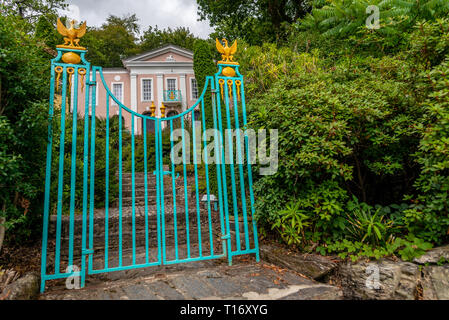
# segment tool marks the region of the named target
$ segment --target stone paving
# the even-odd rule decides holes
[[[244,257],[236,258],[233,266],[228,266],[225,260],[215,260],[141,269],[136,269],[87,277],[85,288],[78,290],[68,290],[62,282],[49,284],[47,291],[39,297],[39,299],[50,300],[188,300],[229,300],[235,299],[250,300],[279,300],[342,299],[342,293],[339,288],[319,283],[288,270],[263,262],[256,263],[253,258]]]

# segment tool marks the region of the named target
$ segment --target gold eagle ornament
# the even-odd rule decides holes
[[[86,32],[86,21],[78,28],[74,28],[75,20],[70,21],[70,28],[66,28],[58,17],[57,24],[57,29],[60,34],[64,37],[64,45],[59,45],[56,47],[61,48],[72,49],[85,50],[85,48],[80,46],[79,45],[80,38],[84,36]]]
[[[224,47],[221,42],[216,37],[216,47],[218,51],[222,54],[222,58],[223,60],[218,62],[218,63],[229,64],[234,64],[238,65],[238,63],[233,61],[233,55],[236,53],[237,49],[237,41],[235,40],[231,47],[228,46],[228,42],[226,39],[222,39],[222,40],[225,45]]]

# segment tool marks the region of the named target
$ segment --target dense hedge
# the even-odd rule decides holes
[[[31,236],[39,234],[41,225],[42,199],[45,156],[47,135],[47,124],[49,81],[48,64],[49,58],[38,41],[29,33],[28,24],[20,18],[8,15],[2,12],[0,23],[0,215],[6,218],[6,230],[7,241],[20,241],[27,240]]]
[[[371,35],[359,35],[358,47],[352,46],[354,40],[349,38],[345,40],[325,39],[318,34],[297,32],[292,38],[307,39],[314,50],[291,47],[278,48],[269,44],[259,47],[247,47],[238,58],[244,69],[248,91],[253,98],[249,100],[250,124],[254,129],[265,128],[279,129],[279,169],[275,175],[260,177],[255,184],[258,223],[267,232],[274,229],[285,242],[308,250],[317,249],[323,253],[336,251],[345,256],[349,252],[355,258],[362,255],[376,257],[397,252],[407,260],[431,246],[447,242],[449,225],[448,194],[449,183],[448,156],[448,96],[449,20],[442,21],[417,23],[411,32],[402,34],[404,44],[389,55],[378,51],[379,42],[392,40],[381,37],[374,42]]]

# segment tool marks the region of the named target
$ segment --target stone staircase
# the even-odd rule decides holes
[[[122,207],[131,207],[133,202],[132,183],[132,173],[123,173],[122,178]],[[135,206],[145,206],[145,174],[142,172],[136,172],[134,185],[135,187]],[[156,176],[151,173],[147,173],[147,192],[148,196],[147,201],[148,205],[157,205],[157,199]],[[165,202],[172,203],[173,201],[173,181],[171,175],[164,175],[163,183],[164,191],[164,198]],[[185,196],[184,183],[183,178],[181,177],[175,180],[175,186],[176,200],[179,204],[184,203]],[[187,196],[192,192],[191,184],[187,188]],[[119,207],[118,199],[114,207]]]
[[[199,201],[199,215],[197,208],[194,177],[187,177],[187,193],[184,189],[184,180],[182,176],[175,180],[175,188],[176,196],[173,198],[173,182],[171,176],[165,175],[163,180],[164,190],[164,214],[158,217],[157,211],[156,184],[156,176],[148,173],[147,189],[148,199],[145,207],[145,176],[143,172],[135,172],[135,207],[132,206],[132,173],[124,173],[122,177],[122,212],[120,217],[119,205],[118,200],[106,213],[105,209],[95,209],[92,221],[88,212],[87,221],[87,242],[89,242],[89,228],[93,227],[93,247],[95,253],[102,254],[105,250],[105,239],[106,229],[108,233],[108,251],[113,254],[118,250],[120,243],[119,231],[121,226],[122,249],[126,250],[133,247],[133,239],[138,251],[145,247],[147,242],[146,233],[148,229],[148,246],[153,248],[158,246],[158,236],[157,232],[158,222],[165,236],[166,247],[173,247],[175,243],[175,226],[178,245],[187,245],[187,222],[189,226],[189,237],[191,245],[198,244],[199,234],[198,230],[200,226],[200,235],[206,251],[210,247],[209,242],[210,236],[208,212],[203,203]],[[61,225],[61,258],[68,257],[70,219],[69,215],[63,215]],[[82,215],[76,215],[74,221],[74,254],[78,259],[81,253],[82,235]],[[219,215],[218,211],[211,209],[211,223],[213,240],[219,246],[221,234]],[[56,239],[56,228],[57,216],[53,215],[50,219],[49,232],[49,239]],[[49,253],[55,248],[49,244]],[[188,200],[186,204],[185,197],[186,192]],[[133,236],[133,220],[134,224],[134,239]],[[175,218],[175,204],[176,206],[176,221]]]

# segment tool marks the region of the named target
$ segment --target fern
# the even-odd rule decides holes
[[[378,5],[380,12],[380,16],[382,28],[386,28],[386,22],[391,25],[395,25],[396,28],[403,29],[407,28],[412,24],[421,19],[434,20],[449,14],[449,0],[422,0],[420,1],[412,0],[316,0],[313,3],[313,8],[310,14],[300,21],[301,29],[317,29],[325,36],[346,36],[349,34],[355,34],[360,27],[364,26],[367,17],[366,8],[371,5]],[[381,30],[376,30],[381,34],[389,34],[396,33],[391,30]]]

